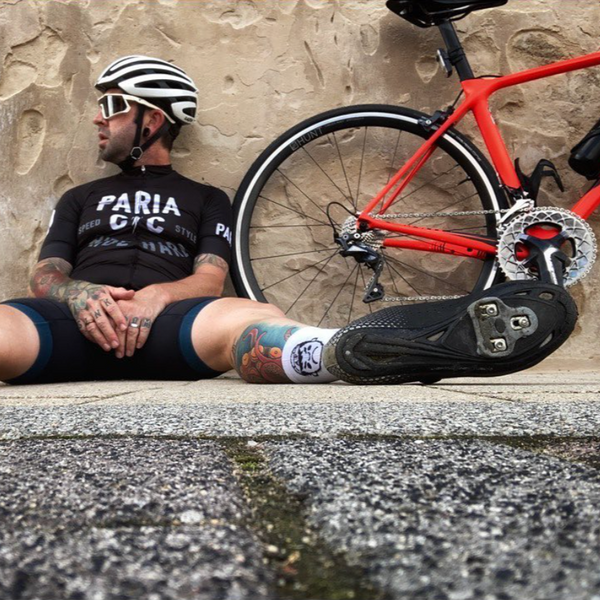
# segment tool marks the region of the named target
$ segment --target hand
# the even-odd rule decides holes
[[[118,300],[132,299],[136,292],[120,287],[105,286],[81,281],[76,281],[69,285],[66,301],[73,315],[82,334],[89,340],[98,344],[106,351],[119,347],[119,339],[117,331],[125,331],[127,327],[125,317],[117,304]]]
[[[119,300],[118,304],[126,319],[128,324],[126,331],[119,331],[119,345],[116,351],[117,358],[122,358],[125,354],[129,357],[133,356],[135,350],[143,347],[147,340],[156,317],[164,310],[166,303],[158,290],[150,286],[137,292],[134,298]]]

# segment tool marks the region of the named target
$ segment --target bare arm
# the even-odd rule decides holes
[[[107,351],[118,346],[119,342],[115,328],[122,330],[126,329],[125,318],[115,300],[133,298],[134,292],[110,286],[105,286],[69,278],[74,266],[62,258],[48,258],[37,263],[30,279],[29,290],[34,297],[51,299],[67,303],[75,319],[80,330],[85,337],[99,344]]]
[[[199,254],[194,261],[194,270],[193,274],[183,279],[174,282],[150,285],[136,294],[139,295],[153,295],[163,308],[168,304],[185,299],[206,296],[219,296],[223,293],[224,284],[228,271],[228,264],[224,259],[214,254]]]

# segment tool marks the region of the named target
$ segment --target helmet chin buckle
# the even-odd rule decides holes
[[[141,147],[137,146],[136,146],[134,147],[133,147],[130,153],[130,157],[135,161],[139,160],[142,156],[144,152],[144,151]]]

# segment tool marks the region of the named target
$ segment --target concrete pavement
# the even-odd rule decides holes
[[[0,388],[0,598],[363,598],[535,598],[600,599],[600,371],[558,371],[558,364],[546,363],[544,370],[487,380],[448,380],[432,386],[251,386],[231,374],[206,382],[110,382]]]

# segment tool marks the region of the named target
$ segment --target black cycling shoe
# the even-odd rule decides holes
[[[337,332],[324,348],[324,365],[329,372],[347,382],[361,384],[390,384],[420,381],[427,383],[451,377],[504,375],[532,367],[544,359],[564,343],[573,330],[577,319],[577,307],[570,295],[561,287],[535,281],[516,281],[502,284],[460,299],[415,305],[387,308],[362,318]]]

